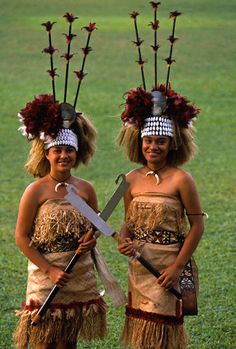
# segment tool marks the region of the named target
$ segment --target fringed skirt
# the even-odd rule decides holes
[[[182,302],[177,299],[174,295],[159,285],[156,278],[141,265],[137,260],[131,259],[129,263],[129,291],[128,304],[126,308],[126,316],[124,328],[121,337],[121,342],[126,348],[141,349],[186,349],[187,345],[187,334],[183,324]],[[179,244],[165,245],[138,242],[137,245],[142,254],[157,270],[161,271],[169,265],[173,263],[179,251]]]
[[[71,273],[71,278],[67,284],[59,290],[50,307],[43,316],[40,322],[35,326],[31,326],[31,320],[45,300],[53,286],[47,275],[43,274],[33,263],[29,262],[28,267],[28,279],[26,301],[23,305],[23,309],[16,312],[20,317],[19,323],[14,334],[14,341],[17,349],[27,349],[28,346],[33,347],[40,343],[47,343],[64,342],[75,343],[78,339],[89,341],[99,338],[103,338],[106,333],[106,317],[107,305],[99,294],[96,282],[96,278],[93,267],[93,261],[89,252],[82,255]],[[52,264],[64,269],[72,257],[74,252],[69,252],[51,253],[44,255]]]

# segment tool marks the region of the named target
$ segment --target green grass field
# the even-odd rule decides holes
[[[55,60],[60,76],[57,81],[58,99],[63,100],[64,66],[59,56],[66,50],[61,32],[67,32],[67,25],[61,15],[68,11],[80,16],[73,27],[78,36],[72,49],[77,52],[85,43],[85,33],[79,29],[90,22],[96,22],[99,30],[93,33],[91,44],[94,50],[88,58],[86,69],[88,73],[83,83],[79,100],[79,108],[91,117],[98,130],[97,152],[90,166],[76,169],[75,174],[91,181],[96,189],[101,209],[116,188],[115,181],[118,174],[125,173],[134,167],[114,144],[119,129],[122,98],[123,93],[130,88],[141,84],[139,69],[135,62],[137,53],[131,42],[134,38],[133,25],[127,14],[135,10],[142,12],[138,19],[140,24],[140,36],[145,39],[143,54],[148,61],[145,68],[148,90],[153,82],[151,45],[152,41],[151,29],[147,25],[152,19],[152,11],[148,1],[134,0],[74,0],[60,1],[0,0],[1,10],[0,18],[1,42],[0,58],[1,114],[0,138],[1,160],[0,183],[1,250],[0,259],[0,349],[12,348],[11,337],[17,320],[13,311],[19,308],[25,297],[26,271],[26,259],[15,245],[14,230],[19,200],[24,189],[33,179],[23,169],[29,147],[25,139],[17,130],[19,126],[17,112],[35,95],[52,91],[46,71],[49,67],[47,55],[41,54],[42,49],[47,46],[47,35],[40,23],[50,20],[57,21],[54,31],[54,46],[61,49]],[[176,35],[179,39],[174,48],[175,63],[171,75],[172,87],[195,102],[201,109],[201,114],[195,125],[197,129],[196,139],[199,149],[199,155],[185,167],[195,177],[201,198],[203,210],[209,214],[204,235],[195,255],[199,268],[200,283],[199,316],[185,319],[190,337],[189,349],[232,349],[236,347],[235,329],[235,295],[233,261],[236,199],[235,173],[236,165],[236,151],[235,147],[236,131],[235,67],[236,55],[235,45],[236,25],[235,15],[236,0],[228,0],[224,2],[209,0],[163,0],[160,11],[161,27],[159,33],[161,47],[159,59],[160,81],[165,81],[166,69],[163,61],[168,55],[168,45],[166,38],[170,35],[172,22],[168,19],[168,12],[177,9],[184,13],[177,21]],[[77,344],[80,349],[90,348],[103,349],[119,348],[118,339],[122,327],[124,308],[115,309],[107,298],[110,307],[108,315],[109,333],[107,339],[90,344]],[[117,253],[115,242],[101,237],[99,244],[109,265],[126,291],[127,259]],[[123,218],[123,210],[121,202],[109,222],[118,230]],[[73,102],[75,90],[75,78],[71,76],[68,94]],[[82,53],[74,57],[71,71],[80,68]]]

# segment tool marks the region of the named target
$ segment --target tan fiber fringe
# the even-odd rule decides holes
[[[127,299],[121,287],[116,279],[107,266],[103,257],[103,256],[100,251],[96,246],[93,251],[93,256],[95,265],[100,278],[105,288],[105,291],[112,301],[113,305],[116,307],[123,305],[127,303]]]
[[[177,223],[178,231],[182,231],[184,223],[183,218],[180,213],[176,208],[162,202],[160,204],[156,203],[138,202],[133,201],[128,210],[127,215],[128,226],[130,230],[134,230],[136,226],[137,227],[141,227],[146,230],[146,229],[150,230],[155,229],[158,221],[158,225],[172,225],[174,220]],[[168,217],[175,217],[175,220],[172,218],[170,222]],[[150,209],[141,209],[144,208],[148,207]]]
[[[75,342],[79,339],[86,341],[90,341],[101,338],[104,338],[106,334],[106,310],[97,305],[90,305],[89,307],[66,310],[57,309],[54,313],[47,311],[43,318],[43,320],[35,326],[31,326],[31,319],[35,312],[23,311],[19,323],[13,337],[16,349],[27,349],[28,345],[32,348],[41,343],[47,344],[54,342],[62,341],[71,343]]]
[[[55,246],[55,241],[59,238],[64,236],[67,238],[79,238],[81,234],[88,230],[91,226],[87,219],[83,216],[66,201],[61,202],[60,206],[58,206],[58,202],[51,200],[42,205],[39,210],[38,215],[35,221],[34,233],[32,237],[32,241],[35,247],[42,245],[50,249]]]
[[[126,316],[126,319],[122,335],[121,336],[120,341],[123,346],[127,348],[138,349],[186,349],[188,340],[187,339],[187,333],[183,325],[174,325],[154,322],[136,318]]]

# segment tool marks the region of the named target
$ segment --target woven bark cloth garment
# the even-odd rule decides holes
[[[34,327],[30,326],[32,317],[43,303],[54,285],[46,275],[35,265],[29,261],[28,264],[28,278],[25,304],[23,305],[23,309],[17,312],[20,317],[19,323],[15,332],[14,337],[15,345],[17,349],[25,349],[29,346],[33,348],[37,343],[49,343],[61,341],[75,342],[78,338],[84,340],[91,340],[104,337],[106,333],[106,315],[107,305],[100,295],[97,286],[94,268],[94,262],[90,252],[82,255],[80,259],[71,272],[71,278],[67,284],[61,289],[53,300],[51,305],[43,317],[41,322]],[[54,265],[64,269],[74,254],[76,245],[80,236],[84,234],[90,227],[90,223],[76,210],[66,201],[60,199],[48,200],[40,207],[36,218],[31,240],[35,247],[43,253],[45,258]]]
[[[187,335],[183,323],[182,303],[171,293],[159,285],[156,278],[151,274],[136,260],[131,258],[129,261],[129,285],[128,304],[126,308],[126,316],[124,328],[121,337],[121,341],[123,345],[129,348],[140,349],[185,349],[187,345]],[[180,242],[185,226],[185,219],[182,205],[177,197],[160,193],[140,193],[135,196],[128,207],[126,222],[130,232],[134,234],[134,240],[136,247],[142,254],[157,270],[161,271],[169,265],[175,260],[180,248]],[[179,285],[174,286],[179,290]]]

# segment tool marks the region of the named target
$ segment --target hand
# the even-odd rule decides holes
[[[48,275],[53,284],[55,284],[59,287],[61,287],[65,286],[68,281],[69,281],[70,277],[70,275],[59,268],[54,266],[50,266],[49,270],[48,271]]]
[[[81,237],[79,240],[80,246],[79,244],[79,249],[80,253],[85,253],[93,249],[96,245],[96,239],[95,237],[86,242],[83,242],[83,238],[85,237]]]
[[[130,238],[126,238],[125,240],[118,245],[118,251],[122,254],[126,255],[127,256],[133,256],[134,254],[134,248],[132,240]]]
[[[161,276],[158,279],[158,283],[163,287],[166,289],[169,289],[176,286],[178,284],[179,278],[182,272],[182,269],[175,266],[175,264],[172,264],[169,266],[161,272]]]

